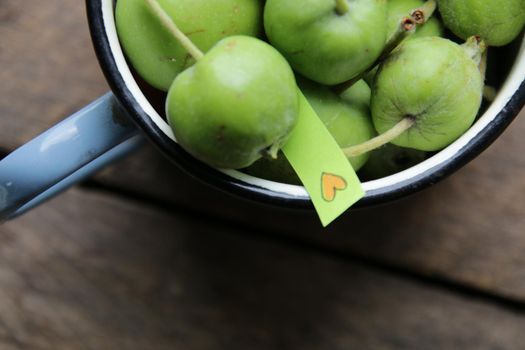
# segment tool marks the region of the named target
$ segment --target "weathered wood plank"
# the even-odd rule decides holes
[[[0,5],[0,69],[0,112],[2,124],[0,147],[7,149],[11,149],[30,139],[103,93],[108,89],[93,52],[88,30],[83,1],[40,0],[1,0]]]
[[[494,292],[510,298],[525,300],[525,237],[522,232],[525,225],[525,160],[518,150],[525,148],[525,113],[488,151],[456,174],[439,185],[407,199],[380,207],[348,213],[325,231],[321,228],[315,215],[269,208],[234,198],[191,179],[169,164],[153,149],[145,149],[140,154],[104,171],[97,177],[97,181],[130,192],[145,194],[163,201],[224,217],[276,233],[289,235],[325,246],[382,261],[430,275],[434,275]],[[120,174],[128,174],[125,179]]]
[[[19,220],[0,226],[0,347],[11,349],[233,349],[466,349],[520,349],[524,344],[522,334],[525,324],[525,316],[484,302],[390,275],[342,260],[252,237],[249,232],[205,223],[91,192],[73,190]]]
[[[242,201],[205,186],[183,174],[150,147],[135,156],[97,176],[98,183],[197,211],[231,219],[281,234],[286,234],[344,251],[397,265],[420,273],[437,275],[509,297],[525,300],[525,238],[523,234],[525,202],[525,163],[518,150],[524,147],[525,120],[521,118],[488,152],[450,179],[430,190],[401,202],[375,209],[347,214],[326,232],[321,230],[314,215],[277,210]],[[69,1],[3,0],[0,4],[0,67],[0,81],[9,83],[0,84],[0,114],[3,124],[0,130],[0,149],[11,149],[26,141],[107,89],[91,48],[82,3]]]

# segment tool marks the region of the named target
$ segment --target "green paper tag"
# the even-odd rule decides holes
[[[319,118],[302,93],[300,93],[300,113],[298,122],[285,146],[282,150],[301,180],[304,186],[309,194],[324,227],[328,225],[356,202],[363,197],[365,193],[357,176],[350,163],[335,140]]]

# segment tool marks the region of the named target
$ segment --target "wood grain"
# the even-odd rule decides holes
[[[0,115],[2,119],[1,147],[11,149],[27,141],[108,90],[94,54],[89,36],[83,1],[40,0],[0,0],[0,86]]]
[[[223,218],[278,235],[286,235],[341,251],[394,265],[420,274],[436,276],[521,301],[525,300],[525,246],[525,161],[520,151],[525,148],[525,120],[521,116],[490,150],[448,180],[422,193],[400,202],[369,210],[348,213],[328,230],[322,231],[314,214],[273,209],[232,197],[202,184],[186,175],[169,163],[150,146],[135,156],[106,170],[96,178],[98,184],[146,198],[174,209],[189,210],[205,215]],[[91,49],[82,2],[54,0],[43,1],[31,0],[0,0],[0,68],[0,114],[2,121],[0,132],[0,148],[13,149],[102,93],[107,89]]]
[[[523,347],[524,315],[494,306],[464,295],[457,295],[343,260],[251,237],[250,232],[220,225],[211,226],[200,220],[191,219],[97,193],[72,190],[21,219],[0,226],[0,349],[142,349],[200,350],[209,349],[307,349],[437,349],[519,349]]]
[[[436,186],[404,200],[366,210],[350,211],[327,229],[322,229],[315,214],[271,208],[235,198],[197,182],[170,165],[154,149],[148,149],[102,172],[96,180],[106,185],[140,195],[146,195],[166,203],[173,203],[180,207],[189,207],[198,212],[211,214],[271,232],[276,235],[287,235],[345,252],[390,264],[420,273],[450,280],[518,300],[525,301],[525,234],[525,160],[519,150],[525,149],[525,118],[520,117],[510,128],[489,150],[456,174]],[[132,174],[124,179],[120,174]]]

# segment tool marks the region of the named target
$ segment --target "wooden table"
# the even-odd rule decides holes
[[[348,213],[327,230],[322,230],[313,214],[273,209],[238,199],[203,185],[179,171],[150,146],[19,219],[0,226],[0,349],[172,349],[191,350],[196,349],[525,349],[525,143],[525,118],[520,119],[484,154],[444,182],[411,198],[377,208]],[[0,149],[5,154],[108,90],[91,49],[82,1],[57,0],[0,0]]]

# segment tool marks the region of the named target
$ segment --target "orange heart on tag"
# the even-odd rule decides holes
[[[336,196],[336,192],[342,190],[346,189],[347,183],[345,179],[340,176],[328,173],[323,173],[321,178],[322,186],[322,193],[324,201],[330,202],[334,200]]]

